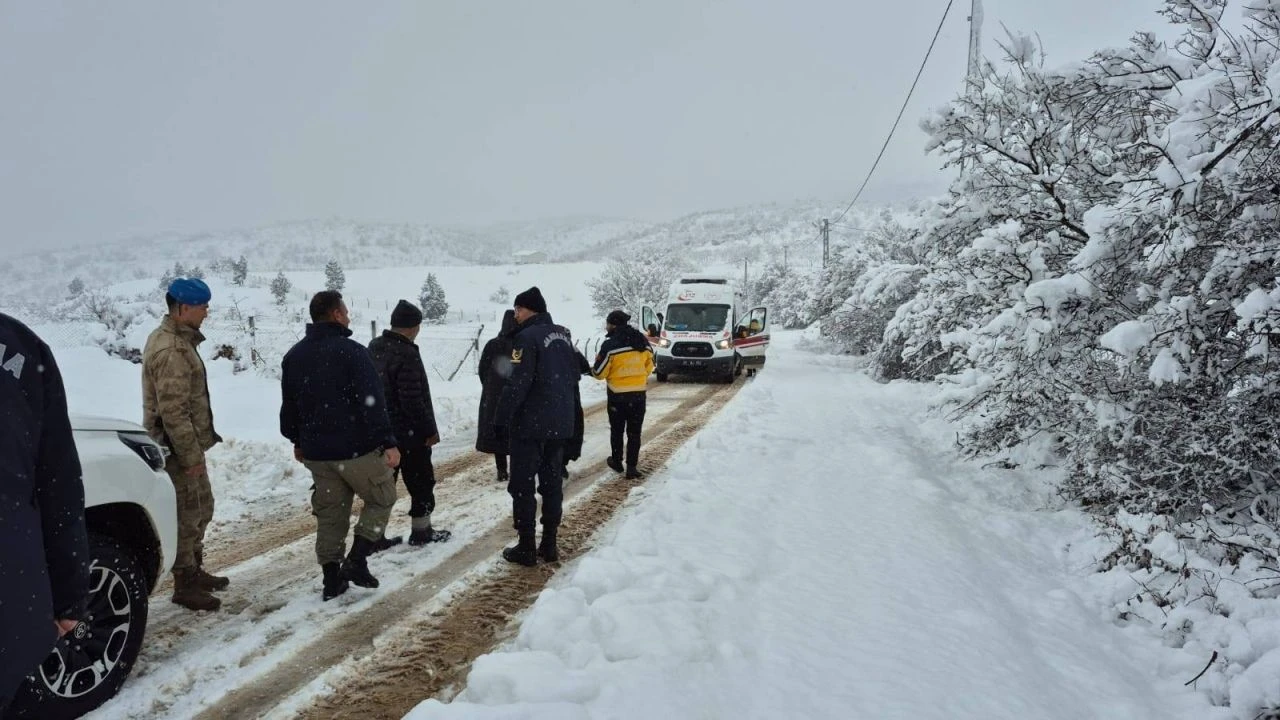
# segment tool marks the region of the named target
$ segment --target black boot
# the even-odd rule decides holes
[[[412,518],[412,528],[408,543],[412,546],[420,546],[435,542],[447,542],[451,537],[451,532],[447,530],[433,529],[430,514],[424,516]]]
[[[498,470],[496,478],[497,482],[501,483],[505,483],[509,482],[509,476],[507,472],[503,470]]]
[[[401,544],[403,541],[400,535],[388,539],[385,535],[373,543],[371,553],[378,553]]]
[[[322,564],[323,580],[323,588],[322,597],[324,601],[330,600],[346,592],[349,588],[349,584],[342,571],[340,563],[336,562]]]
[[[528,567],[537,566],[537,552],[535,546],[535,537],[533,532],[525,533],[521,532],[517,545],[504,549],[502,553],[503,558],[510,562]]]
[[[626,470],[625,477],[627,479],[639,479],[643,477],[642,473],[635,467],[631,467]]]
[[[366,561],[372,550],[374,543],[366,538],[357,535],[353,539],[351,550],[342,566],[342,571],[345,578],[357,586],[368,588],[379,588],[379,582],[370,572]]]
[[[537,556],[548,562],[557,562],[559,558],[557,544],[557,527],[544,527],[541,542],[537,551]]]
[[[608,467],[618,473],[622,473],[624,470],[621,460],[614,457],[611,457],[607,459],[606,463]]]

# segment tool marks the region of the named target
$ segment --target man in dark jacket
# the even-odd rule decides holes
[[[482,391],[478,413],[476,451],[494,454],[498,482],[505,483],[509,482],[508,465],[509,441],[504,428],[494,425],[497,407],[504,386],[511,373],[511,354],[514,335],[517,329],[514,310],[507,310],[504,314],[499,335],[487,342],[481,354],[478,370]]]
[[[309,311],[313,322],[306,327],[306,336],[287,353],[282,362],[282,404],[280,414],[281,434],[294,444],[294,455],[313,475],[312,510],[317,519],[316,554],[324,575],[323,600],[329,600],[348,590],[348,581],[362,587],[377,588],[379,583],[369,570],[366,560],[384,533],[396,496],[393,469],[401,462],[398,446],[387,411],[381,383],[367,348],[350,338],[349,313],[340,293],[324,290],[312,298]],[[357,494],[364,502],[349,555],[343,560],[352,504]]]
[[[369,349],[383,386],[388,410],[401,454],[399,469],[411,498],[410,512],[411,528],[409,544],[417,546],[449,540],[450,531],[433,529],[431,517],[436,505],[434,493],[435,480],[431,448],[440,441],[433,408],[428,378],[418,345],[414,342],[419,334],[423,315],[417,307],[401,299],[391,314],[391,328],[370,342]],[[377,550],[384,549],[399,543],[398,538],[380,540]]]
[[[567,330],[553,323],[539,289],[534,287],[516,296],[514,302],[516,319],[519,324],[511,353],[512,375],[504,387],[494,423],[505,427],[510,437],[511,473],[507,491],[512,495],[514,522],[519,538],[518,545],[503,550],[503,557],[511,562],[527,566],[536,565],[538,556],[549,561],[557,561],[556,533],[562,516],[562,458],[565,442],[573,436],[575,423],[574,389],[581,373]],[[535,549],[536,523],[535,475],[537,492],[542,496],[542,544]]]
[[[61,376],[50,349],[29,328],[9,316],[0,314],[0,524],[5,538],[0,544],[0,716],[25,677],[35,671],[53,648],[56,640],[74,628],[83,616],[85,601],[89,593],[88,550],[81,468],[72,434]]]

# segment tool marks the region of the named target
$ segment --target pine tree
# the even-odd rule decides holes
[[[69,292],[72,297],[78,297],[84,293],[86,288],[83,280],[77,275],[69,284],[68,288]]]
[[[292,287],[291,283],[281,270],[271,283],[270,290],[275,298],[278,305],[283,305],[286,301],[289,293]]]
[[[429,273],[422,287],[419,299],[424,318],[433,323],[442,323],[446,317],[449,309],[443,288],[434,274]]]
[[[238,260],[232,262],[232,284],[239,286],[243,286],[247,278],[248,268],[248,262],[244,255],[241,255]]]
[[[342,269],[336,259],[330,259],[325,268],[326,284],[325,286],[327,290],[341,292],[345,285],[345,277]]]

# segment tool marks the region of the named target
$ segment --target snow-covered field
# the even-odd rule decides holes
[[[1155,719],[1229,717],[1180,683],[1198,673],[1206,658],[1165,648],[1150,634],[1127,632],[1104,621],[1103,609],[1090,599],[1090,578],[1064,552],[1090,521],[1075,511],[1051,511],[1047,478],[977,467],[954,459],[949,426],[928,416],[931,388],[907,384],[877,385],[845,361],[776,346],[767,369],[648,486],[636,492],[627,515],[610,526],[604,546],[566,568],[522,620],[517,638],[475,663],[465,690],[449,704],[428,700],[408,716],[413,720],[448,718],[970,718]]]

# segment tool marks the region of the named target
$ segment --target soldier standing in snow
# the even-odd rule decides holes
[[[621,310],[614,310],[606,318],[607,338],[598,352],[592,372],[598,378],[606,381],[608,386],[607,409],[610,424],[612,453],[606,464],[616,472],[623,472],[624,436],[626,440],[625,464],[625,476],[630,479],[640,478],[638,463],[643,422],[646,411],[647,378],[654,370],[653,352],[648,339],[637,329],[629,325],[630,316]]]
[[[56,640],[72,630],[84,616],[89,587],[88,548],[81,467],[72,433],[62,380],[50,349],[29,328],[9,316],[0,314],[0,471],[0,527],[4,528],[5,540],[0,546],[0,673],[0,717],[5,711],[25,677],[35,671],[54,647]]]
[[[494,424],[505,428],[510,437],[511,469],[508,491],[512,497],[514,522],[518,535],[518,545],[503,550],[505,560],[527,566],[535,566],[539,556],[550,563],[559,559],[556,538],[562,515],[563,455],[565,443],[574,435],[574,389],[581,374],[567,330],[553,323],[539,288],[534,287],[516,296],[514,302],[515,318],[519,324],[511,352],[512,375],[504,387],[496,413]],[[542,496],[542,543],[535,549],[537,499],[535,490]]]
[[[391,328],[370,342],[369,349],[383,386],[389,413],[401,453],[399,470],[411,498],[409,514],[411,522],[410,546],[447,541],[451,535],[449,531],[433,529],[431,517],[436,505],[434,490],[436,482],[432,460],[432,447],[440,442],[427,374],[416,340],[424,314],[415,306],[401,299],[391,314]],[[384,536],[375,549],[381,550],[399,543],[399,537],[387,540]]]
[[[212,611],[219,609],[221,601],[210,593],[228,588],[229,578],[211,575],[203,569],[203,539],[214,512],[214,499],[206,465],[205,453],[221,440],[214,428],[205,367],[197,348],[205,338],[199,329],[208,313],[211,291],[199,278],[177,278],[171,282],[165,296],[168,312],[157,329],[150,334],[143,350],[142,374],[143,396],[143,423],[152,438],[172,451],[165,466],[177,495],[178,543],[173,567],[174,587],[172,602],[189,609]]]
[[[509,481],[508,465],[509,440],[503,427],[498,427],[494,423],[498,403],[504,386],[511,373],[511,355],[514,334],[517,328],[514,310],[506,310],[499,334],[487,342],[481,354],[478,370],[482,391],[478,413],[477,437],[475,447],[477,451],[494,454],[497,471],[497,482],[505,483]]]
[[[327,601],[347,591],[350,583],[371,589],[380,585],[367,566],[367,559],[383,535],[396,498],[393,470],[400,462],[400,454],[386,406],[382,386],[367,348],[351,339],[349,312],[339,292],[322,290],[310,302],[311,324],[307,325],[305,337],[288,352],[282,362],[282,404],[280,412],[281,434],[294,444],[294,455],[313,475],[312,509],[317,519],[316,554],[323,571],[323,599]],[[349,554],[342,559],[354,495],[364,502]]]

